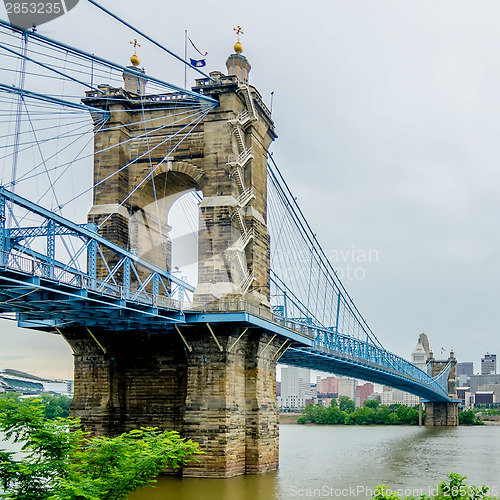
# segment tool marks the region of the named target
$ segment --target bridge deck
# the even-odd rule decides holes
[[[216,325],[219,331],[225,325],[237,326],[265,331],[288,341],[288,347],[281,358],[281,362],[297,366],[346,375],[390,386],[410,392],[430,401],[450,401],[449,397],[436,381],[406,361],[378,347],[327,329],[299,323],[272,313],[267,309],[258,307],[243,301],[207,304],[199,308],[187,308],[185,304],[170,298],[143,292],[133,300],[123,298],[134,295],[112,287],[100,287],[97,279],[91,290],[85,286],[89,283],[84,276],[75,281],[74,272],[68,282],[46,278],[37,266],[29,268],[18,259],[0,268],[0,312],[14,314],[21,327],[53,332],[58,328],[73,327],[94,327],[116,331],[146,330],[158,334],[175,334],[174,325],[182,326],[189,336],[189,326],[207,323]]]

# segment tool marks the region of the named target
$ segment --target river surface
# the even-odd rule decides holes
[[[434,428],[402,426],[338,426],[280,425],[280,468],[278,472],[257,476],[241,476],[226,480],[208,479],[183,479],[168,477],[159,478],[157,488],[145,488],[130,495],[129,500],[277,500],[293,498],[371,498],[370,491],[383,484],[395,490],[402,489],[408,494],[432,493],[432,489],[452,471],[468,476],[467,484],[488,485],[491,489],[491,493],[500,496],[500,426],[484,426],[448,428]]]
[[[489,485],[492,494],[500,497],[500,425],[448,428],[432,428],[408,426],[339,426],[280,425],[280,471],[259,476],[241,476],[225,480],[211,479],[183,479],[171,477],[161,477],[156,488],[144,488],[129,496],[129,500],[279,500],[297,498],[353,498],[366,499],[372,496],[370,491],[383,484],[395,490],[402,489],[408,494],[432,493],[432,489],[452,471],[467,476],[469,485]],[[18,448],[10,443],[6,446],[12,450]]]

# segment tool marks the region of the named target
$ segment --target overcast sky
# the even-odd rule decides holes
[[[498,220],[500,213],[500,69],[500,3],[496,0],[486,1],[368,0],[209,2],[199,0],[178,2],[102,0],[102,4],[142,29],[177,53],[183,55],[185,28],[201,50],[208,51],[207,71],[222,70],[235,40],[233,26],[242,25],[244,53],[252,64],[251,80],[268,104],[274,91],[273,115],[279,137],[270,149],[324,249],[333,256],[372,251],[371,262],[357,263],[349,256],[338,259],[337,268],[363,268],[344,283],[364,317],[386,347],[408,358],[420,333],[425,330],[436,353],[454,348],[459,361],[473,361],[478,372],[480,358],[486,351],[500,353],[499,317],[500,239]],[[84,0],[67,15],[40,27],[39,32],[127,65],[131,52],[129,41],[136,35],[114,23]],[[71,352],[60,338],[46,334],[20,332],[2,323],[0,333],[0,367],[24,368],[38,374],[66,376],[71,368]],[[141,41],[140,59],[149,74],[182,86],[185,72],[180,64]]]

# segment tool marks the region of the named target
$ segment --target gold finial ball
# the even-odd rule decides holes
[[[238,40],[234,46],[234,49],[237,54],[241,54],[243,51],[243,47],[239,40]]]
[[[140,59],[139,58],[135,53],[130,59],[131,62],[134,67],[138,67],[140,63]]]

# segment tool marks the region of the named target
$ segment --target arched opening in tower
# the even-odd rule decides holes
[[[199,184],[200,172],[195,166],[184,162],[169,162],[152,178],[143,184],[140,191],[134,198],[133,203],[134,207],[129,230],[131,248],[135,249],[138,256],[162,269],[167,269],[177,277],[196,287],[198,280],[198,257],[199,205],[202,199],[202,195]],[[190,300],[182,291],[182,287],[173,286],[171,290],[173,298],[184,300]]]
[[[168,224],[172,228],[170,232],[171,250],[171,272],[186,280],[190,285],[197,286],[198,282],[198,247],[200,227],[199,206],[202,199],[202,195],[201,191],[191,191],[180,196],[173,204],[168,215]]]

